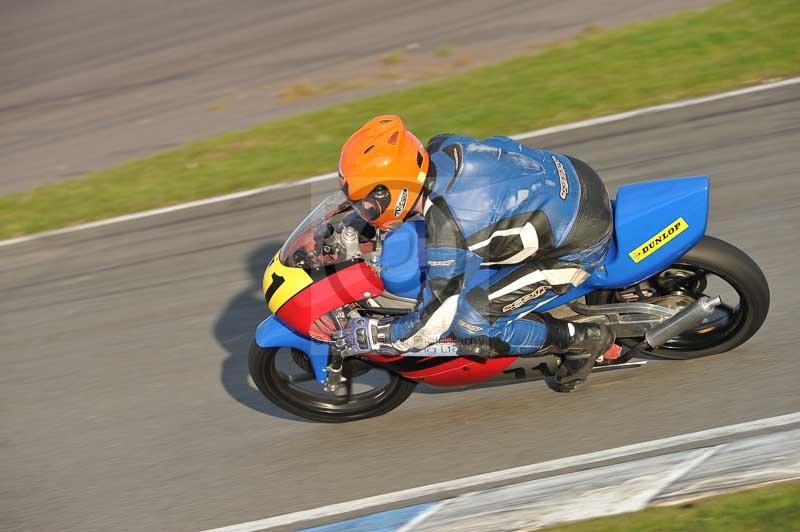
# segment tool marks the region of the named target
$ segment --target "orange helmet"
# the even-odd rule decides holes
[[[343,192],[355,209],[364,219],[380,229],[389,230],[396,228],[409,214],[420,197],[429,166],[429,156],[423,145],[405,126],[400,117],[393,115],[382,115],[371,119],[354,133],[342,147],[339,164],[339,182]]]

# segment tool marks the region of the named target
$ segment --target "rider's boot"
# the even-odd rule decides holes
[[[547,320],[548,334],[543,348],[539,350],[538,354],[549,352],[561,355],[561,363],[555,375],[546,382],[555,391],[565,393],[571,392],[588,379],[597,358],[602,355],[614,344],[615,334],[612,328],[605,324],[593,322],[567,322],[551,318]]]

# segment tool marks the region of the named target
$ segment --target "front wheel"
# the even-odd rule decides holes
[[[711,236],[704,236],[698,244],[666,270],[634,286],[623,289],[600,291],[587,295],[587,304],[597,304],[619,302],[648,302],[680,309],[704,295],[712,296],[721,295],[723,304],[716,308],[713,314],[696,327],[647,352],[663,358],[676,359],[692,359],[727,352],[747,341],[758,331],[766,318],[770,302],[770,295],[767,280],[757,264],[746,254],[734,246]],[[642,339],[621,339],[620,343],[629,347],[636,345]]]
[[[416,383],[383,369],[374,367],[358,359],[345,359],[343,374],[349,378],[349,386],[339,394],[324,391],[321,385],[315,381],[309,359],[301,350],[287,348],[263,348],[253,341],[249,354],[249,370],[254,383],[266,398],[285,411],[307,419],[331,423],[353,421],[384,414],[402,404],[413,393]]]

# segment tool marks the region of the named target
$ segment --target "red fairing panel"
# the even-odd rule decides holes
[[[488,359],[483,359],[459,357],[413,357],[370,355],[369,359],[375,362],[388,367],[400,373],[406,378],[434,386],[446,387],[463,386],[483,381],[501,372],[513,363],[518,357],[511,356]]]
[[[308,335],[312,324],[324,314],[347,304],[364,299],[367,292],[371,296],[380,295],[384,289],[382,281],[366,263],[359,262],[327,276],[302,290],[283,305],[276,313],[280,319],[298,333]]]

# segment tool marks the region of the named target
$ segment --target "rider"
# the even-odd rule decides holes
[[[585,281],[604,258],[612,233],[612,214],[607,191],[597,174],[584,162],[559,153],[526,147],[507,137],[497,136],[482,140],[452,134],[436,135],[425,148],[396,115],[373,117],[349,138],[342,148],[339,165],[340,187],[357,212],[376,228],[389,232],[414,215],[422,215],[426,224],[426,282],[414,311],[395,319],[359,320],[361,331],[354,321],[341,334],[355,352],[401,353],[424,348],[447,335],[454,335],[472,355],[485,356],[560,354],[561,364],[550,384],[555,391],[570,392],[587,379],[596,358],[611,347],[616,337],[606,324],[570,322],[535,312],[539,307]],[[494,273],[480,281],[475,274],[482,268],[492,268]]]

